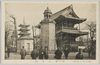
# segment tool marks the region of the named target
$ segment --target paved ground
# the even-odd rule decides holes
[[[9,60],[16,59],[17,60],[21,58],[19,53],[10,53],[10,57],[5,59]],[[75,52],[70,52],[68,58],[69,59],[75,59],[75,57],[78,52],[73,53]],[[84,55],[84,59],[91,59],[89,58],[88,57],[88,53],[84,52],[83,55]],[[49,54],[49,59],[54,59],[53,56],[54,58],[54,54]],[[26,55],[25,59],[31,59],[30,55]],[[66,59],[64,57],[64,53],[62,56],[62,59]],[[38,58],[37,57],[37,59],[38,59]]]

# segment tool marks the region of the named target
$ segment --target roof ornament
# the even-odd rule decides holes
[[[49,5],[48,7],[49,4],[47,2],[47,9],[45,10],[49,10]]]
[[[47,2],[47,8],[49,4]]]
[[[47,10],[49,10],[49,7],[47,7]]]

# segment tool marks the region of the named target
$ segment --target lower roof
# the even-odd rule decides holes
[[[19,40],[33,40],[33,38],[31,38],[28,36],[22,36],[17,39]]]
[[[61,32],[69,34],[80,35],[87,35],[89,33],[87,32],[82,32],[78,30],[65,29],[63,29],[57,32],[56,33],[56,34]]]

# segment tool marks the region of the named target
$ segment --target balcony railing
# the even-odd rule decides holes
[[[75,30],[79,30],[77,28],[71,27],[64,27],[61,29],[68,29]]]

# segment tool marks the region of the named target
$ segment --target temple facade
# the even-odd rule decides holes
[[[83,32],[78,29],[77,29],[73,27],[77,24],[79,24],[87,20],[84,18],[79,18],[76,14],[73,9],[73,6],[71,5],[67,7],[53,14],[52,14],[51,10],[47,7],[47,8],[44,12],[44,19],[41,21],[39,26],[38,26],[41,30],[40,38],[42,43],[41,44],[42,47],[46,47],[50,50],[54,50],[58,47],[61,47],[59,48],[64,49],[66,47],[75,48],[73,49],[78,48],[78,45],[76,43],[76,38],[83,35],[87,35],[89,33],[87,32]]]
[[[56,34],[56,41],[57,47],[61,47],[59,48],[63,49],[67,47],[70,47],[72,49],[70,50],[77,49],[78,49],[78,44],[76,42],[76,38],[83,35],[87,35],[89,33],[80,31],[80,23],[84,22],[85,21],[87,20],[84,18],[79,18],[76,14],[73,9],[73,6],[71,5],[63,9],[52,15],[51,19],[55,20],[56,24],[55,25],[56,30],[55,28]],[[74,28],[74,26],[77,24],[79,24],[79,29]]]

